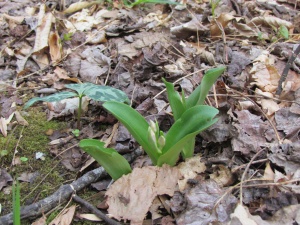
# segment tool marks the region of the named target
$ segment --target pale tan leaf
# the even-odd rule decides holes
[[[275,175],[272,169],[271,168],[270,164],[271,163],[267,162],[266,167],[264,171],[264,175],[263,175],[262,179],[265,179],[274,181]]]
[[[94,214],[79,214],[76,216],[82,219],[85,219],[91,221],[99,222],[103,220],[101,219]]]
[[[107,202],[109,206],[108,213],[119,220],[131,220],[131,224],[141,224],[153,201],[156,196],[165,194],[172,196],[174,193],[179,175],[177,168],[165,165],[162,167],[154,167],[154,166],[139,168],[135,168],[130,174],[123,176],[112,185],[106,193],[108,197]]]
[[[19,112],[20,111],[15,111],[16,120],[17,120],[20,125],[26,126],[30,125],[28,123],[22,116]]]
[[[47,217],[46,219],[46,216],[43,215],[42,217],[38,219],[30,225],[43,225],[47,224],[46,221]]]
[[[271,93],[276,91],[278,84],[278,83],[280,76],[274,66],[275,61],[274,56],[270,55],[268,51],[264,51],[263,53],[254,60],[253,67],[250,72],[252,76],[252,78],[256,81],[251,83],[257,85],[262,91]]]
[[[41,4],[39,13],[38,18],[38,26],[36,30],[36,37],[34,46],[33,53],[39,52],[45,48],[46,47],[48,47],[48,39],[50,31],[52,24],[53,14],[50,12],[46,13],[45,11],[46,7],[45,4]]]
[[[292,23],[273,16],[259,16],[261,17],[256,17],[251,20],[247,25],[251,27],[252,25],[253,27],[255,23],[256,26],[264,25],[262,26],[272,26],[278,28],[282,25],[288,28],[288,29],[292,29],[293,28],[293,24]]]
[[[251,217],[251,215],[248,210],[243,206],[239,204],[238,204],[236,208],[235,209],[234,213],[233,213],[230,215],[231,219],[231,223],[228,224],[231,224],[250,225],[260,225],[254,221]],[[235,221],[239,221],[237,223],[233,222]]]
[[[61,59],[62,56],[61,51],[62,53],[62,48],[59,35],[58,36],[57,32],[51,32],[49,38],[49,45],[50,55],[52,62],[55,62]]]
[[[234,179],[233,174],[232,174],[230,169],[227,167],[223,165],[219,165],[214,168],[214,173],[210,175],[210,178],[216,181],[220,187],[227,186],[231,185],[234,181]]]
[[[59,79],[67,79],[71,78],[67,75],[67,71],[63,68],[57,66],[54,71],[54,72]]]
[[[277,102],[275,102],[272,98],[275,96],[272,93],[268,92],[264,92],[262,91],[258,88],[256,88],[254,92],[260,96],[265,96],[268,98],[262,98],[256,102],[260,103],[263,110],[266,114],[266,115],[270,116],[274,114],[274,113],[280,109],[280,107]]]
[[[7,122],[5,118],[1,117],[0,120],[0,130],[4,137],[7,137]]]
[[[179,164],[178,167],[181,177],[178,181],[179,190],[182,191],[185,189],[187,182],[190,179],[194,179],[198,174],[203,173],[206,169],[206,167],[204,163],[200,162],[201,157],[202,156],[199,155],[195,156],[186,160],[186,161]]]
[[[74,205],[70,207],[65,209],[52,221],[48,224],[55,225],[67,225],[71,224],[72,221],[75,213],[76,207],[75,205]]]
[[[216,17],[216,22],[214,19],[211,23],[210,32],[211,30],[211,36],[219,36],[223,33],[221,31],[219,26],[221,26],[222,26],[223,29],[226,28],[226,27],[230,21],[234,19],[234,18],[231,14],[227,13],[222,13],[217,19]],[[220,25],[218,26],[217,22]]]
[[[62,12],[65,14],[70,14],[78,11],[91,6],[97,3],[97,1],[89,2],[86,1],[82,2],[77,2],[70,5],[67,9]]]

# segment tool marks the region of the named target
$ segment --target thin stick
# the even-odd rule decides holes
[[[242,193],[242,189],[243,185],[242,184],[247,172],[248,172],[248,170],[250,166],[254,160],[261,152],[265,150],[265,148],[262,149],[255,154],[250,161],[244,171],[241,179],[240,190],[240,204],[242,205],[243,202],[242,201],[243,198]]]
[[[283,71],[279,81],[278,83],[277,92],[276,90],[276,95],[280,95],[283,89],[282,87],[282,83],[286,80],[288,73],[289,70],[297,56],[300,52],[300,44],[298,44],[298,46],[295,51],[293,51]]]
[[[105,221],[106,222],[111,225],[121,225],[120,223],[110,218],[105,214],[92,205],[88,202],[78,196],[79,195],[73,194],[72,196],[73,200],[77,202],[85,207],[93,213],[98,217]]]
[[[24,136],[22,135],[24,128],[24,126],[22,126],[22,131],[21,129],[20,135],[15,147],[13,157],[11,164],[11,167],[14,165],[15,157],[18,152],[18,149],[17,151],[21,138]]]

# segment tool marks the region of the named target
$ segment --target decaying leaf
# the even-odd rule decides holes
[[[48,39],[50,31],[52,24],[53,14],[50,12],[46,13],[46,8],[45,4],[41,4],[38,19],[38,24],[36,33],[36,37],[34,46],[33,53],[39,52],[48,46]]]
[[[67,225],[71,224],[75,213],[76,207],[76,205],[74,205],[72,206],[67,208],[62,211],[55,219],[50,222],[50,224],[55,225],[59,225],[64,224],[62,225]]]
[[[62,55],[62,48],[59,36],[57,32],[51,32],[49,36],[49,46],[50,54],[52,62],[55,62],[61,59]]]
[[[150,166],[152,167],[135,168],[131,173],[120,178],[112,185],[106,193],[108,197],[107,202],[109,206],[108,213],[118,220],[131,220],[132,224],[141,224],[153,201],[156,196],[165,194],[172,196],[176,188],[177,181],[179,177],[179,171],[174,167],[170,167],[165,165],[162,167],[158,167]]]
[[[101,219],[94,214],[78,214],[77,217],[83,219],[91,221],[99,222],[103,220]]]
[[[266,26],[271,26],[279,28],[282,25],[288,28],[288,29],[292,29],[293,28],[293,24],[292,23],[273,16],[259,16],[261,17],[256,17],[251,20],[248,24],[250,26],[255,26],[252,24],[255,24],[257,26],[261,25]]]
[[[180,172],[181,177],[178,181],[179,190],[182,191],[186,188],[186,185],[189,179],[193,179],[199,174],[204,172],[206,168],[205,164],[202,162],[200,162],[201,158],[201,156],[199,155],[188,159],[184,162],[183,162],[178,165],[178,168]]]

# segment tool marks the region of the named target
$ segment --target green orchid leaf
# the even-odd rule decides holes
[[[226,67],[224,66],[219,66],[221,67],[214,68],[207,71],[204,76],[202,80],[200,85],[196,88],[186,100],[187,108],[190,108],[196,105],[203,105],[206,97],[208,93],[212,86],[220,75],[225,71]]]
[[[148,130],[150,126],[149,125],[145,119],[135,110],[129,106],[123,103],[117,102],[105,102],[102,106],[106,109],[116,117],[128,130],[135,139],[143,148],[149,156],[154,164],[155,165],[159,156],[159,153],[154,149],[152,149],[148,139]]]
[[[158,165],[161,165],[161,163],[166,163],[172,166],[175,165],[181,151],[182,151],[185,144],[190,141],[193,141],[193,138],[202,131],[209,127],[218,120],[213,118],[218,114],[218,110],[212,107],[204,105],[198,105],[191,108],[184,112],[180,119],[177,120],[172,126],[168,132],[165,136],[166,141],[165,145],[162,150],[164,156],[159,157]],[[186,156],[191,155],[190,151],[183,154]],[[168,159],[172,154],[172,158]]]
[[[81,148],[95,159],[107,172],[113,179],[113,180],[117,180],[118,179],[122,176],[127,174],[131,172],[131,168],[130,165],[127,160],[114,149],[110,148],[105,148],[104,145],[106,143],[93,139],[84,139],[80,141],[79,146]]]
[[[24,105],[24,109],[26,109],[35,103],[39,101],[51,102],[55,102],[72,97],[74,97],[79,96],[76,93],[72,92],[58,92],[60,93],[55,93],[55,94],[43,97],[36,97],[31,99]]]
[[[195,138],[186,143],[184,147],[183,148],[182,152],[181,152],[183,159],[189,158],[193,156],[195,148],[195,144],[196,140]]]
[[[20,208],[21,210],[20,203],[20,185],[18,180],[15,185],[14,183],[12,188],[13,200],[13,224],[16,225],[21,225],[21,219]]]
[[[64,86],[68,88],[75,90],[79,95],[80,96],[86,95],[87,96],[94,100],[104,102],[109,101],[128,102],[128,98],[126,94],[122,91],[108,86],[104,86],[98,85],[91,83],[84,83],[80,84],[68,84]]]
[[[157,161],[157,166],[162,166],[163,164],[167,164],[171,166],[175,166],[179,158],[179,156],[183,149],[186,144],[194,140],[195,140],[196,135],[194,134],[190,134],[188,135],[187,135],[182,139],[174,145],[166,152],[159,157]]]
[[[184,92],[182,96],[176,91],[175,92],[174,86],[172,83],[168,82],[163,78],[163,82],[165,83],[167,91],[168,98],[173,114],[175,120],[179,119],[183,113],[186,109],[186,106],[184,101],[183,103],[184,97]]]

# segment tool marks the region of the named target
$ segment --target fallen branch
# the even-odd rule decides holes
[[[58,205],[66,202],[70,199],[72,194],[79,191],[90,184],[104,177],[108,176],[102,166],[98,168],[88,172],[78,179],[74,181],[70,184],[63,185],[55,192],[50,196],[37,202],[27,206],[22,207],[20,215],[21,215],[21,219],[34,218],[39,216],[47,212]],[[6,225],[13,224],[13,212],[1,217],[0,218],[0,224]],[[142,154],[141,150],[137,149],[137,150],[129,154],[123,156],[130,162],[131,162],[138,156]]]

